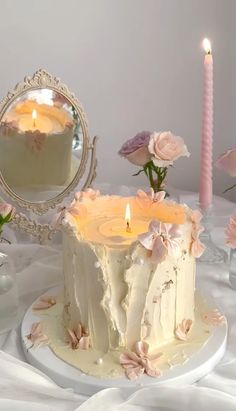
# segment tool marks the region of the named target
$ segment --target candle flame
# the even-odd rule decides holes
[[[34,109],[33,108],[32,115],[32,119],[35,120],[37,119],[37,111]]]
[[[203,47],[205,51],[206,54],[211,54],[212,49],[211,48],[211,42],[208,40],[210,39],[204,38],[203,43]]]
[[[125,213],[126,229],[127,232],[131,232],[130,224],[131,220],[131,214],[130,205],[131,204],[127,203]]]

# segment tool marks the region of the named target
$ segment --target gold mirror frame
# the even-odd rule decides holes
[[[0,170],[0,185],[4,192],[9,197],[21,207],[38,215],[42,215],[54,208],[64,200],[73,190],[78,184],[85,172],[90,151],[91,151],[90,166],[86,180],[81,190],[83,190],[90,186],[96,175],[96,168],[97,164],[96,155],[96,147],[97,137],[94,137],[92,143],[90,143],[87,120],[83,109],[79,101],[74,94],[70,92],[68,88],[58,77],[54,77],[45,70],[41,69],[34,73],[32,77],[26,76],[23,82],[18,83],[12,91],[9,91],[5,98],[0,103],[0,122],[5,113],[13,102],[27,91],[47,88],[56,91],[65,97],[75,108],[79,116],[83,137],[83,144],[81,160],[79,167],[72,181],[61,193],[54,197],[45,201],[35,202],[28,201],[16,194],[8,185],[4,179]],[[14,225],[30,234],[38,237],[42,243],[48,238],[50,238],[53,231],[49,224],[40,224],[35,220],[30,219],[22,213],[16,214],[12,222]]]

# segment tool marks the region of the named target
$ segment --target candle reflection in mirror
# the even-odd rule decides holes
[[[32,114],[33,124],[33,128],[36,128],[36,123],[37,115],[37,111],[34,109],[33,108]]]

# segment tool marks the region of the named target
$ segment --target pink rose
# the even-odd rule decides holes
[[[0,203],[0,214],[3,219],[5,219],[10,213],[11,215],[11,219],[15,213],[15,208],[11,205],[7,203]]]
[[[189,157],[190,153],[188,151],[183,139],[181,137],[173,135],[170,131],[168,132],[158,132],[160,133],[155,132],[151,134],[149,143],[148,148],[149,151],[152,155],[152,160],[155,166],[160,167],[167,167],[173,164],[173,161],[177,160],[180,156],[185,156]]]
[[[148,150],[148,146],[150,138],[151,132],[145,131],[139,133],[134,137],[130,139],[125,143],[124,143],[119,151],[119,155],[120,155],[128,160],[132,163],[139,166],[144,166],[151,158],[150,154]]]
[[[235,148],[228,150],[228,151],[220,156],[217,160],[215,164],[218,168],[228,173],[230,176],[235,177],[236,177],[236,148]]]
[[[231,216],[227,227],[225,231],[226,237],[226,244],[231,248],[235,249],[236,247],[236,214],[232,216]]]

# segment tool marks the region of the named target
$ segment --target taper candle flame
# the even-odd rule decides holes
[[[131,223],[131,213],[130,206],[129,202],[126,206],[125,216],[126,226],[126,232],[131,232],[130,221]]]
[[[33,125],[34,129],[36,126],[37,112],[34,108],[32,112]]]
[[[210,39],[204,38],[203,43],[203,47],[205,51],[206,54],[211,54],[212,50],[211,48],[211,44],[209,40]]]

